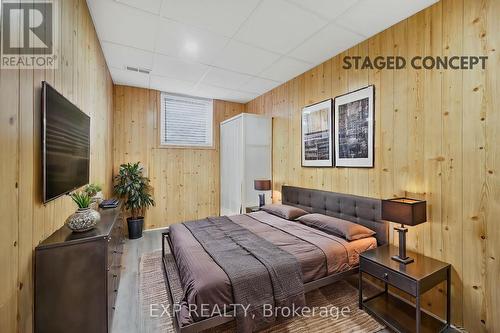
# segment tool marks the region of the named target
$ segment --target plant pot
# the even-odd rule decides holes
[[[127,219],[128,229],[129,239],[137,239],[142,237],[142,233],[144,224],[144,217],[139,217],[136,219],[130,217],[128,218]]]
[[[100,220],[100,213],[90,208],[79,208],[77,211],[68,217],[65,223],[69,229],[70,229],[74,232],[83,232],[88,231],[94,228]]]
[[[91,202],[90,207],[95,210],[96,210],[99,208],[99,204],[103,201],[103,195],[102,191],[98,191],[92,198],[91,196]]]
[[[96,193],[91,199],[92,202],[97,202],[95,203],[99,204],[103,201],[104,197],[102,191],[100,191]]]

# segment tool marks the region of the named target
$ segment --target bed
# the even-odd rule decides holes
[[[240,292],[236,287],[239,282],[229,266],[222,265],[218,256],[228,256],[232,251],[231,242],[239,236],[245,240],[244,248],[256,245],[256,261],[275,261],[279,263],[267,271],[277,271],[276,275],[277,283],[270,279],[269,285],[255,277],[255,283],[249,283],[250,278],[241,281],[247,285],[259,285],[249,294],[252,296],[262,289],[272,290],[281,283],[293,285],[299,279],[300,286],[294,286],[304,293],[335,282],[358,272],[358,258],[360,253],[387,243],[388,239],[388,226],[381,218],[381,201],[377,199],[289,186],[282,186],[282,204],[299,208],[309,213],[317,213],[342,219],[364,226],[376,232],[374,236],[350,241],[303,224],[261,211],[248,214],[217,218],[205,222],[195,221],[172,226],[162,235],[163,259],[170,302],[174,303],[171,269],[167,270],[169,252],[173,254],[175,270],[183,290],[183,296],[174,312],[173,320],[176,331],[184,333],[197,332],[220,325],[233,320],[238,310],[228,305],[237,303],[235,299],[241,300]],[[300,294],[292,290],[283,304],[300,303]],[[253,264],[254,257],[243,255],[237,260],[251,260],[241,265],[236,271],[245,269]],[[296,261],[297,270],[295,280],[293,271],[287,270],[291,267],[279,262]],[[247,322],[240,331],[251,331],[256,329],[254,322]],[[232,238],[228,241],[228,249],[223,251],[217,248],[226,242],[226,238]],[[221,225],[231,231],[220,231],[212,228],[215,224],[219,229]],[[193,308],[199,309],[206,306],[206,312],[189,311]],[[264,260],[258,257],[259,251],[263,253]],[[216,310],[224,309],[225,315]],[[258,325],[268,325],[273,323],[262,323]],[[276,297],[275,306],[279,304]],[[286,278],[280,275],[291,275]],[[203,237],[210,238],[206,242]],[[266,245],[270,246],[266,253]]]

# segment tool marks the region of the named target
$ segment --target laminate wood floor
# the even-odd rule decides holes
[[[139,292],[139,265],[142,254],[161,249],[161,234],[162,230],[145,231],[142,238],[134,240],[127,239],[124,245],[124,250],[122,262],[122,269],[120,283],[115,306],[115,311],[112,328],[112,333],[142,333],[147,330],[144,329],[141,322]]]
[[[139,294],[139,264],[142,254],[161,249],[161,234],[162,230],[145,231],[142,238],[134,240],[127,240],[124,247],[121,278],[115,308],[115,312],[113,320],[112,333],[142,333],[149,332],[146,321],[143,325],[140,313]],[[388,329],[384,329],[377,333],[389,333],[393,331]],[[356,286],[357,277],[350,282]],[[447,333],[456,332],[455,330],[448,330]]]

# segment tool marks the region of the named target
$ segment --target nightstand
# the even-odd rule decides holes
[[[391,259],[391,256],[398,254],[398,248],[391,245],[386,245],[365,252],[360,255],[359,286],[359,307],[379,319],[396,332],[440,332],[450,326],[451,274],[451,265],[419,254],[408,251],[414,262],[405,265]],[[447,288],[446,293],[446,321],[422,311],[420,307],[421,295],[443,281],[446,281]],[[385,289],[373,296],[363,299],[363,272],[384,282]],[[403,299],[388,292],[389,285],[415,297],[416,301],[414,305]]]
[[[256,212],[260,210],[260,207],[258,206],[253,206],[251,207],[246,207],[246,211],[247,215],[249,213]]]

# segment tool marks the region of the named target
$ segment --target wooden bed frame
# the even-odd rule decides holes
[[[375,236],[377,239],[378,246],[383,245],[388,243],[388,224],[381,220],[381,200],[370,198],[337,193],[286,186],[282,187],[282,200],[283,204],[299,207],[311,213],[320,213],[345,219],[368,227],[377,232]],[[234,313],[228,313],[224,316],[219,315],[209,318],[187,325],[181,326],[176,312],[172,308],[172,315],[173,325],[177,333],[195,333],[222,325],[235,320]],[[336,282],[359,272],[359,268],[356,267],[349,270],[327,276],[304,284],[304,289],[306,293],[320,288]],[[174,304],[174,296],[172,292],[172,283],[168,276],[165,246],[168,244],[171,254],[173,249],[168,228],[162,235],[162,257],[166,286],[168,293],[170,304]],[[174,256],[175,269],[178,274],[178,267]]]

